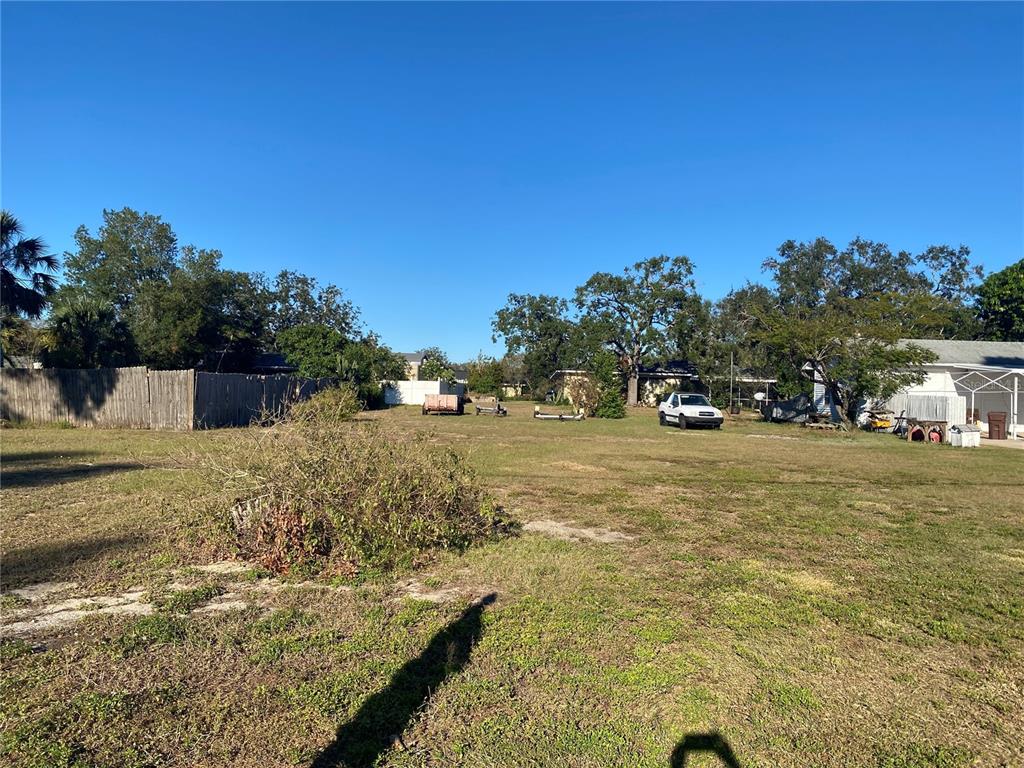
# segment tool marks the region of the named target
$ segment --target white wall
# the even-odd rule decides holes
[[[425,381],[402,380],[394,382],[384,382],[385,392],[385,404],[390,405],[423,405],[427,394],[450,394],[465,395],[465,386],[457,383],[453,385],[441,380]]]
[[[971,414],[972,396],[966,387],[959,387],[954,383],[952,371],[940,369],[929,371],[926,378],[921,384],[909,387],[890,400],[890,407],[898,414],[900,409],[894,407],[901,395],[961,395],[964,399],[967,418]],[[988,428],[988,413],[992,411],[1007,413],[1007,432],[1012,433],[1014,428],[1012,416],[1013,412],[1012,392],[1002,391],[976,392],[973,397],[973,408],[979,412],[980,425],[985,432]],[[1018,399],[1019,403],[1024,403],[1024,376],[1019,376],[1020,395]],[[1023,414],[1017,413],[1017,433],[1024,432],[1024,424],[1021,424]],[[1012,375],[1001,380],[1012,388]],[[974,386],[982,383],[978,379]],[[998,373],[989,373],[998,377]],[[958,376],[963,372],[956,372]]]

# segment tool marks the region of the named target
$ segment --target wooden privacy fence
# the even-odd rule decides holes
[[[245,426],[265,413],[278,414],[288,403],[307,397],[332,383],[333,379],[310,379],[285,375],[262,376],[239,374],[219,374],[192,370],[156,371],[141,367],[79,370],[61,369],[32,370],[4,368],[0,374],[0,416],[6,420],[45,423],[67,422],[79,426],[143,428],[181,430],[229,426]]]

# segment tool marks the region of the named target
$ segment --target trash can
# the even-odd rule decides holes
[[[1007,440],[1007,435],[1006,429],[1007,423],[1007,412],[988,412],[988,433],[989,439],[998,440]]]
[[[957,447],[980,447],[980,428],[970,424],[968,425],[955,425],[950,428],[950,438],[952,446]]]

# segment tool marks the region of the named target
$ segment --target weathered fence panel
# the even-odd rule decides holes
[[[194,423],[196,428],[210,428],[232,426],[247,426],[259,418],[279,416],[289,404],[309,396],[332,383],[333,379],[308,379],[280,374],[267,376],[240,374],[220,374],[197,372],[195,380]]]
[[[150,425],[151,429],[192,430],[194,421],[195,371],[190,369],[173,371],[149,371]]]
[[[68,404],[62,395],[61,382],[58,370],[35,370],[3,368],[0,372],[0,415],[4,420],[40,423],[55,423],[68,421]]]
[[[246,426],[265,415],[278,416],[291,402],[307,397],[332,383],[333,379],[308,379],[283,375],[264,376],[241,374],[216,374],[191,370],[173,371],[150,371],[143,367],[132,368],[79,370],[61,369],[33,370],[3,368],[0,377],[0,416],[6,420],[45,423],[67,422],[80,426],[165,429],[182,430],[231,426]]]
[[[79,426],[122,427],[148,427],[150,422],[147,370],[143,367],[131,368],[82,370],[51,369],[42,370],[4,369],[2,373],[2,413],[4,419],[44,423],[67,422]]]

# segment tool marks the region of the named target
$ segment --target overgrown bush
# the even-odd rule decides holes
[[[591,377],[586,375],[573,375],[567,379],[564,388],[567,398],[575,408],[589,417],[594,416],[600,396],[600,391]]]
[[[442,549],[460,549],[501,529],[499,512],[458,453],[432,444],[426,437],[393,433],[376,421],[350,421],[352,390],[329,390],[294,408],[288,419],[249,433],[251,444],[233,453],[237,460],[229,466],[207,461],[206,465],[236,500],[225,523],[241,555],[277,573],[296,569],[351,574],[365,568],[382,569],[415,563]]]
[[[598,395],[594,411],[594,415],[600,418],[616,419],[625,417],[625,403],[622,390],[622,375],[616,357],[607,351],[597,354],[592,363],[593,376],[597,383]]]
[[[323,422],[335,424],[348,420],[363,408],[363,404],[358,394],[354,388],[346,384],[338,386],[333,386],[320,391],[308,399],[297,402],[291,407],[290,420],[301,423],[310,422]]]

